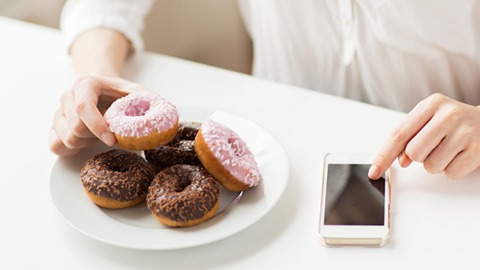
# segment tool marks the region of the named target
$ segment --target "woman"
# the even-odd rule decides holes
[[[443,172],[450,178],[462,177],[480,166],[480,91],[480,3],[474,0],[463,0],[451,5],[451,1],[406,0],[322,1],[315,0],[287,1],[264,0],[239,0],[239,5],[254,46],[253,75],[394,109],[410,112],[394,129],[380,150],[369,172],[370,178],[377,179],[398,158],[400,165],[406,167],[413,161],[420,162],[430,174]],[[80,149],[92,145],[98,138],[108,145],[113,145],[115,140],[100,112],[116,99],[132,91],[143,90],[141,86],[119,78],[124,61],[130,53],[141,51],[143,44],[140,36],[144,19],[151,7],[152,1],[108,0],[71,0],[66,3],[62,16],[62,28],[70,45],[70,52],[79,78],[63,96],[61,106],[55,115],[50,143],[52,151],[61,156],[73,155]]]

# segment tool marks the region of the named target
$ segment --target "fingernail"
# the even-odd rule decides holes
[[[102,134],[101,138],[103,142],[109,146],[113,146],[115,144],[116,140],[113,134],[108,132],[106,132]]]
[[[373,165],[372,165],[369,170],[368,173],[368,177],[375,180],[378,179],[379,170],[377,166]]]

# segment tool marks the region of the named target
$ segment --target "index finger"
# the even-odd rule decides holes
[[[110,77],[87,76],[78,80],[73,87],[73,91],[75,102],[75,109],[78,116],[89,130],[97,137],[110,146],[115,145],[116,140],[107,123],[104,118],[100,109],[104,109],[112,103],[115,100],[132,92],[141,91],[149,91],[140,85],[120,78]]]
[[[112,146],[115,142],[115,138],[113,134],[110,130],[107,123],[98,108],[99,97],[105,90],[109,90],[115,87],[99,79],[85,79],[79,81],[73,88],[75,103],[75,109],[78,116],[85,125],[92,133],[106,144]]]
[[[408,143],[430,120],[433,116],[433,110],[422,101],[401,121],[397,124],[387,138],[374,159],[368,173],[369,178],[374,179],[378,179],[384,174],[406,147]]]

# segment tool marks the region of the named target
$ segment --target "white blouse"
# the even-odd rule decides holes
[[[460,101],[476,105],[480,105],[480,0],[434,0],[251,0],[238,0],[247,27],[254,42],[254,75],[260,77],[399,110],[408,111],[419,101],[437,91]],[[140,35],[143,27],[143,19],[152,5],[152,0],[68,0],[62,15],[61,26],[67,37],[67,43],[72,42],[78,34],[89,28],[101,26],[117,29],[128,37],[138,52],[143,46]]]

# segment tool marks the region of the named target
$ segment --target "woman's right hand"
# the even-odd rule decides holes
[[[64,92],[61,98],[61,104],[55,114],[51,130],[49,143],[51,151],[59,156],[70,156],[76,154],[80,149],[89,147],[98,141],[98,138],[107,145],[112,146],[115,144],[116,140],[102,115],[106,110],[115,100],[132,92],[141,91],[147,91],[145,88],[138,84],[116,77],[87,76],[78,79],[68,91]]]

